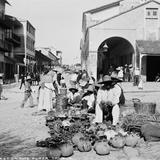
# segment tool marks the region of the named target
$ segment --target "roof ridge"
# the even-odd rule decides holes
[[[99,11],[101,11],[107,8],[109,8],[117,4],[122,1],[125,1],[123,0],[118,0],[116,1],[115,1],[111,3],[109,3],[105,5],[98,7],[96,7],[96,8],[85,11],[84,14],[87,13],[91,13],[89,12],[94,13],[95,13]]]
[[[89,28],[91,28],[100,24],[114,18],[126,13],[138,8],[151,2],[155,2],[159,4],[160,4],[160,2],[156,0],[150,0],[148,1],[147,1],[135,7],[120,13],[111,17],[101,21],[96,24],[93,25],[88,27]]]

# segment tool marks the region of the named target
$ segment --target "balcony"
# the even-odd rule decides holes
[[[0,12],[0,23],[3,27],[7,26],[5,24],[5,16],[3,12]]]
[[[12,45],[5,41],[0,39],[0,51],[9,52],[13,51],[12,50]]]
[[[10,16],[6,15],[2,12],[0,12],[0,24],[2,27],[7,29],[12,28],[13,24],[14,26],[14,21]],[[16,24],[15,23],[15,25],[16,25]]]
[[[6,36],[5,34],[6,38],[5,36],[6,40],[7,40],[13,43],[14,45],[19,46],[21,42],[20,36],[19,36],[12,32],[12,30],[8,30],[10,31],[6,31]]]

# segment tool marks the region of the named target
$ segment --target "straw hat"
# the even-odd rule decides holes
[[[115,82],[120,83],[118,82],[122,82],[123,81],[116,77],[111,77],[111,79]]]
[[[110,78],[112,77],[108,75],[105,75],[102,80],[102,82],[97,83],[100,84],[112,83],[114,81]]]

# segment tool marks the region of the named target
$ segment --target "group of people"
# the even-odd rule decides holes
[[[79,80],[77,76],[77,81],[73,81],[71,78],[71,84],[77,84],[69,88],[68,101],[72,105],[78,105],[80,102],[82,106],[83,107],[87,108],[89,113],[94,113],[95,117],[94,122],[98,122],[100,123],[106,120],[107,121],[111,121],[113,125],[116,125],[119,121],[120,109],[120,105],[123,105],[125,102],[125,98],[123,92],[123,90],[120,84],[121,80],[117,78],[107,75],[103,76],[102,80],[98,82],[95,82],[95,79],[87,76],[86,72]]]
[[[125,64],[124,66],[113,67],[112,64],[109,68],[108,73],[110,75],[115,75],[120,79],[126,82],[129,82],[133,80],[133,69],[132,64],[128,65],[129,64]]]
[[[67,88],[67,93],[66,95],[68,103],[67,106],[81,106],[82,110],[84,107],[90,113],[96,114],[95,115],[94,123],[95,122],[111,121],[113,125],[116,125],[119,121],[120,109],[120,105],[123,105],[125,103],[125,99],[122,88],[120,84],[123,80],[108,75],[104,75],[101,81],[96,82],[93,76],[88,75],[87,71],[81,71],[72,73],[69,83],[70,83],[69,88],[66,84],[65,79],[62,74],[57,72],[57,71],[53,69],[51,70],[46,70],[42,76],[39,84],[38,95],[38,110],[39,112],[43,111],[48,112],[53,110],[53,101],[59,93],[60,88]],[[30,98],[30,105],[33,106],[33,101],[31,85],[32,85],[30,76],[27,76],[25,83],[25,96],[23,101],[20,107],[24,107],[25,102]]]
[[[32,85],[39,85],[40,79],[40,73],[35,73],[31,72],[26,74],[21,74],[19,78],[21,79],[21,81],[19,89],[21,89],[24,84],[25,86],[25,81],[28,75],[29,77],[30,75]]]

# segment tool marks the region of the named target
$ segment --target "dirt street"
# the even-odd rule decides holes
[[[23,89],[21,90],[17,87],[13,88],[7,89],[4,90],[4,96],[8,98],[8,100],[1,100],[0,103],[0,157],[9,157],[32,156],[40,156],[44,157],[46,152],[46,148],[39,148],[35,146],[35,142],[40,139],[44,139],[49,136],[48,129],[45,125],[45,115],[34,115],[37,110],[36,102],[37,94],[37,87],[33,87],[34,92],[33,92],[35,107],[31,108],[26,105],[25,108],[20,108],[20,105],[23,98]],[[126,105],[133,107],[132,98],[138,98],[145,102],[157,102],[157,110],[160,110],[160,84],[154,83],[148,83],[144,84],[144,89],[140,90],[135,87],[130,83],[123,83],[122,86],[124,89],[126,100]],[[94,160],[92,159],[100,160],[105,158],[97,155],[96,155],[94,151],[87,153],[81,153],[77,152],[71,157],[65,159],[72,160],[82,160],[80,159],[89,160]],[[160,160],[160,154],[158,154],[158,148],[160,148],[160,143],[156,144],[157,148],[152,143],[147,146],[154,146],[154,153],[151,147],[140,151],[146,159],[148,158],[156,160]],[[122,151],[113,151],[107,158],[110,160],[127,159]]]

